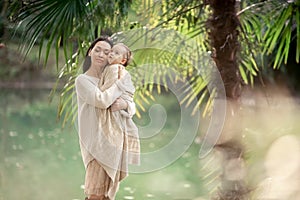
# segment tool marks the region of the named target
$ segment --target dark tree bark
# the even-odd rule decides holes
[[[242,80],[239,71],[239,58],[238,58],[240,46],[238,35],[239,20],[236,14],[239,3],[235,0],[205,0],[205,3],[209,5],[212,12],[210,17],[207,21],[207,27],[213,53],[212,56],[218,68],[224,84],[226,93],[227,109],[226,117],[222,135],[225,135],[226,140],[221,139],[215,147],[216,150],[220,150],[223,156],[222,161],[222,165],[221,186],[214,199],[219,200],[242,200],[249,199],[249,191],[245,183],[246,170],[244,163],[244,152],[243,145],[240,139],[240,135],[242,134],[240,127],[235,125],[239,120],[238,109],[239,111],[239,98],[241,94],[242,84]]]
[[[213,56],[220,73],[223,80],[226,92],[226,96],[229,98],[238,99],[241,93],[241,78],[239,72],[237,58],[237,54],[239,50],[240,45],[238,39],[238,33],[239,20],[236,14],[236,0],[207,0],[206,3],[208,3],[212,10],[211,16],[207,22],[208,31],[211,43],[211,45],[214,49]]]

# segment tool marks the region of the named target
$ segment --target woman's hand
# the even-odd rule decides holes
[[[111,108],[112,112],[118,111],[121,110],[126,110],[128,106],[127,102],[123,99],[121,98],[117,98],[115,102],[111,105]]]

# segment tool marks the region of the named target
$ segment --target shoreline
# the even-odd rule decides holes
[[[57,82],[49,81],[0,81],[0,89],[53,89],[56,83]],[[57,88],[62,88],[61,84],[59,84]]]

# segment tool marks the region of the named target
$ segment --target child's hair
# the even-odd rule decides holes
[[[124,67],[128,66],[132,60],[132,53],[130,49],[123,43],[118,43],[114,45],[121,45],[125,48],[127,52],[126,53],[126,62],[122,65],[124,65]]]

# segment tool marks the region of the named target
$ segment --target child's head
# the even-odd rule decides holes
[[[112,48],[110,54],[109,52],[108,60],[109,64],[121,64],[126,67],[129,63],[131,60],[131,52],[129,48],[125,45],[122,43],[116,43]]]

